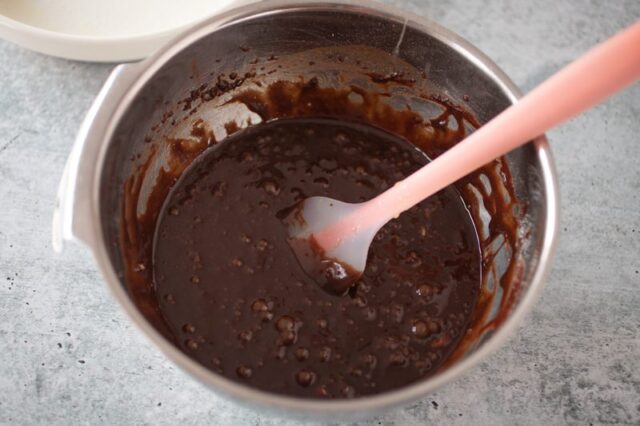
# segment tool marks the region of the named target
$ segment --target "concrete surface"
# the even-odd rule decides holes
[[[88,252],[73,246],[57,257],[50,248],[50,223],[57,183],[80,122],[112,66],[60,61],[0,41],[0,380],[0,424],[150,424],[279,425],[285,422],[245,410],[216,397],[170,364],[133,328],[107,292]],[[550,134],[559,172],[562,195],[561,237],[554,268],[542,297],[515,337],[482,366],[414,405],[371,420],[369,424],[389,425],[458,424],[640,424],[640,115],[640,84]],[[497,62],[525,91],[593,44],[640,17],[640,1],[601,1],[544,0],[539,2],[500,0],[477,2],[431,0],[404,2],[411,11],[429,16],[472,41]]]

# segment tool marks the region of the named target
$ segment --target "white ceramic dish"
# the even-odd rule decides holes
[[[82,61],[121,62],[136,60],[147,57],[177,33],[229,7],[251,2],[248,0],[36,0],[0,0],[0,37],[24,47],[45,54]]]

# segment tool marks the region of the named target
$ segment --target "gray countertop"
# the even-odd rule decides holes
[[[58,180],[80,122],[113,66],[80,63],[46,57],[0,41],[0,339],[0,424],[174,424],[285,424],[281,420],[265,417],[220,399],[172,365],[131,325],[107,291],[88,252],[72,245],[61,255],[54,255],[50,241],[51,217]],[[415,404],[372,420],[371,424],[414,425],[429,423],[462,424],[592,424],[613,423],[640,424],[640,98],[639,84],[548,135],[555,153],[561,188],[561,233],[555,264],[542,296],[513,339],[476,369]],[[476,2],[430,0],[405,2],[411,11],[428,16],[468,39],[495,60],[522,89],[528,90],[595,43],[640,18],[640,2],[546,0],[537,2],[500,0]]]

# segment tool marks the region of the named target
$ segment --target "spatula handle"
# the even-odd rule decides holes
[[[562,69],[525,96],[517,103],[505,110],[488,123],[430,163],[363,206],[361,219],[370,218],[374,223],[383,218],[390,219],[478,168],[499,157],[596,104],[640,78],[640,21],[599,45],[574,62]]]

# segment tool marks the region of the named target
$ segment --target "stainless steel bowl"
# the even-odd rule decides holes
[[[390,392],[351,400],[306,400],[268,393],[233,382],[209,370],[187,356],[165,338],[146,320],[128,295],[118,237],[123,200],[123,183],[135,170],[136,156],[144,158],[150,146],[143,141],[150,131],[172,133],[172,124],[161,116],[194,88],[194,81],[211,72],[242,71],[250,67],[250,57],[276,55],[281,58],[303,54],[312,49],[349,49],[359,55],[353,46],[363,46],[362,54],[383,69],[391,62],[426,72],[428,77],[425,90],[436,91],[456,102],[468,97],[467,108],[483,123],[517,100],[519,91],[503,72],[483,54],[465,40],[428,20],[371,2],[300,2],[267,1],[237,9],[212,18],[184,33],[147,60],[117,67],[107,81],[87,115],[71,153],[61,182],[54,220],[54,248],[61,249],[64,240],[80,241],[90,249],[112,293],[131,319],[173,362],[218,393],[260,409],[267,408],[280,414],[329,419],[372,415],[382,410],[414,401],[460,375],[495,351],[515,329],[540,292],[553,255],[558,219],[557,182],[549,148],[543,136],[504,157],[513,178],[513,186],[518,202],[518,243],[506,255],[519,258],[519,268],[509,284],[515,288],[507,301],[497,281],[486,281],[496,295],[491,314],[480,321],[488,322],[500,315],[502,319],[494,329],[477,336],[445,369],[430,378]],[[288,66],[284,65],[268,77],[273,80],[290,78],[310,72],[303,67]],[[493,273],[505,273],[504,256],[494,256]],[[221,105],[214,103],[195,114],[209,114]],[[244,54],[244,46],[251,47],[251,55]],[[340,71],[341,63],[335,62],[336,72]],[[370,49],[378,52],[371,60]]]

